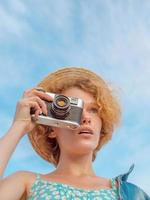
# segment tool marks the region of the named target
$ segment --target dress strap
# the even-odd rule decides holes
[[[116,182],[115,178],[113,178],[111,179],[112,189],[116,189],[117,187],[116,186]]]
[[[40,174],[38,173],[36,173],[36,180],[40,180],[41,178],[40,179]]]

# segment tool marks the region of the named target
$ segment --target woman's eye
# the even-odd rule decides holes
[[[90,112],[94,113],[98,113],[98,108],[92,107],[90,108]]]

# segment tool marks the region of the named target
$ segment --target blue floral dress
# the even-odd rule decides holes
[[[30,195],[27,198],[27,200],[116,200],[118,199],[118,195],[117,188],[115,184],[115,179],[113,178],[111,179],[112,187],[113,188],[107,189],[95,189],[97,190],[91,189],[83,189],[68,185],[67,184],[50,181],[48,181],[41,179],[40,174],[36,174],[36,179],[32,186],[30,191]]]

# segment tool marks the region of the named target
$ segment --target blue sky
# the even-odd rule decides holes
[[[99,176],[113,177],[119,174],[126,172],[132,163],[135,163],[135,168],[128,180],[138,185],[150,194],[150,186],[149,182],[150,172],[150,147],[149,143],[150,139],[150,119],[149,115],[150,111],[150,92],[149,88],[150,82],[150,0],[145,0],[141,1],[137,0],[116,1],[110,0],[101,1],[97,0],[89,1],[91,0],[57,0],[53,1],[43,0],[44,1],[34,0],[23,1],[15,0],[3,0],[0,4],[0,76],[0,121],[1,125],[0,136],[4,135],[12,123],[16,104],[25,89],[33,87],[49,73],[64,66],[81,66],[92,70],[102,76],[110,85],[113,89],[115,87],[121,103],[123,112],[122,123],[119,129],[115,132],[112,140],[100,151],[94,164],[94,168]],[[18,145],[6,169],[5,176],[10,174],[18,170],[28,170],[36,172],[45,173],[52,171],[54,167],[41,159],[33,150],[26,135]]]

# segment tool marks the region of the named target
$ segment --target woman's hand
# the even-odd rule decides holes
[[[14,119],[13,124],[20,126],[23,130],[23,134],[24,134],[31,131],[35,126],[36,124],[35,122],[38,117],[38,115],[43,113],[43,114],[47,115],[47,107],[45,102],[44,101],[44,100],[48,101],[52,101],[53,99],[43,91],[42,90],[41,88],[34,88],[25,91],[22,98],[18,101],[16,109],[16,111]],[[35,114],[35,116],[34,120],[32,120],[30,111],[33,109]]]

